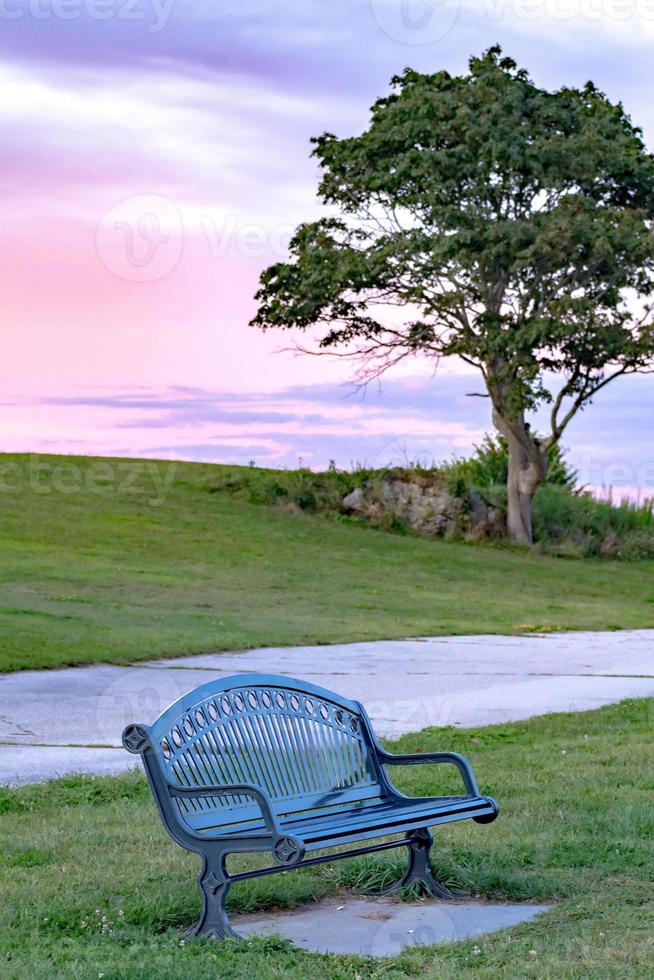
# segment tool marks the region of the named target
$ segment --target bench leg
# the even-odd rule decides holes
[[[428,828],[409,832],[409,860],[407,869],[403,877],[390,885],[368,893],[380,896],[392,895],[409,886],[417,885],[420,892],[424,893],[446,900],[458,900],[470,897],[467,893],[451,889],[441,883],[434,875],[431,869],[429,854],[433,841],[433,835]]]
[[[225,855],[223,851],[204,854],[203,867],[198,879],[199,886],[202,897],[202,913],[199,921],[195,927],[187,933],[187,938],[198,936],[222,940],[229,937],[240,938],[230,925],[226,910],[226,899],[231,882],[225,868]]]

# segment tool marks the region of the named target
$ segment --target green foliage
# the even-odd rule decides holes
[[[507,441],[500,435],[496,436],[486,434],[480,445],[475,446],[475,451],[469,459],[457,459],[440,467],[447,475],[451,492],[457,496],[463,496],[462,487],[470,486],[485,491],[496,491],[506,485],[509,462],[509,453]],[[578,475],[566,461],[565,452],[557,442],[548,452],[549,461],[546,479],[546,484],[561,486],[573,491]]]
[[[433,728],[407,735],[389,747],[396,752],[454,750],[470,756],[483,790],[496,796],[503,810],[490,828],[467,821],[442,828],[433,857],[436,872],[445,880],[489,899],[552,903],[544,918],[499,932],[441,946],[412,946],[396,958],[310,955],[277,937],[220,945],[210,941],[181,942],[183,932],[198,916],[200,899],[195,882],[200,862],[167,839],[142,772],[107,778],[84,777],[4,791],[10,804],[0,815],[0,970],[3,980],[79,980],[103,975],[109,980],[206,980],[307,980],[403,980],[420,977],[448,980],[623,978],[650,980],[653,916],[651,883],[653,819],[651,802],[654,744],[651,738],[654,700],[630,701],[579,714],[559,714],[477,729]],[[289,908],[352,891],[357,894],[399,876],[406,857],[395,851],[234,883],[228,901],[231,917],[255,911]],[[392,776],[404,793],[423,796],[453,789],[442,782],[449,767],[400,767]],[[231,871],[247,870],[267,857],[234,855]]]
[[[534,501],[534,538],[545,547],[562,556],[583,557],[603,554],[608,557],[620,557],[631,560],[654,557],[654,501],[646,500],[640,503],[624,499],[618,506],[611,501],[598,500],[587,492],[571,493],[563,486],[545,485],[537,491]]]
[[[323,473],[315,473],[307,469],[269,471],[258,469],[241,470],[238,476],[231,474],[216,481],[213,491],[227,490],[255,504],[274,504],[293,507],[312,513],[337,513],[342,510],[341,503],[344,496],[357,486],[363,485],[373,471],[361,469],[351,472],[340,471],[333,467]]]
[[[392,79],[393,93],[374,103],[369,128],[359,136],[340,139],[328,133],[315,140],[314,153],[323,169],[319,192],[324,202],[342,215],[301,226],[291,243],[291,262],[273,265],[262,274],[255,325],[263,328],[325,326],[321,348],[363,343],[376,371],[418,351],[434,357],[456,354],[483,368],[495,409],[508,419],[553,397],[545,384],[546,371],[563,379],[564,395],[584,404],[613,371],[630,372],[652,363],[654,327],[643,323],[626,302],[627,290],[646,297],[652,290],[654,255],[650,224],[654,211],[654,160],[626,113],[592,85],[549,92],[539,88],[497,47],[471,60],[468,75],[422,74],[411,69]],[[406,308],[406,323],[391,328],[380,312],[386,303]],[[554,431],[562,404],[555,406]]]

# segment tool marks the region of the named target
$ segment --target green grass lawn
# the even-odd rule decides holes
[[[502,807],[500,818],[488,827],[466,822],[441,829],[434,867],[443,879],[489,898],[551,902],[553,908],[536,922],[449,946],[412,949],[390,960],[308,954],[274,937],[220,946],[200,939],[180,946],[180,938],[198,916],[197,861],[166,838],[143,776],[134,774],[112,779],[71,778],[35,787],[0,791],[0,974],[4,980],[99,977],[135,980],[195,978],[330,978],[499,978],[594,978],[651,978],[654,959],[654,812],[652,805],[654,762],[654,701],[632,701],[578,715],[552,715],[526,722],[467,731],[430,729],[394,743],[399,750],[456,749],[470,755],[483,790],[496,796]],[[230,892],[230,913],[296,905],[342,890],[358,891],[402,870],[400,852],[372,856],[236,884]],[[395,775],[403,789],[419,794],[437,792],[443,767],[400,769]]]
[[[0,671],[101,661],[122,662],[157,656],[256,646],[329,642],[418,635],[513,632],[537,629],[607,629],[654,626],[654,562],[631,563],[563,560],[492,547],[406,537],[242,501],[223,489],[228,468],[200,464],[3,455],[0,466]]]

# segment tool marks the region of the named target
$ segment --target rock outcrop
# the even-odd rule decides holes
[[[461,497],[453,496],[444,484],[417,476],[409,479],[393,478],[382,481],[369,481],[364,487],[355,489],[342,499],[343,509],[375,523],[385,523],[392,518],[403,523],[416,533],[426,537],[463,537],[475,539],[501,537],[504,532],[504,518],[499,509],[491,506],[477,490],[467,489]]]

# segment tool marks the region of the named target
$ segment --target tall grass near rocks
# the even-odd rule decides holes
[[[624,498],[618,505],[610,500],[600,500],[585,492],[571,493],[564,488],[546,485],[538,490],[534,504],[534,526],[535,538],[542,548],[558,555],[620,557],[632,560],[654,556],[654,501],[647,499],[638,503]]]

